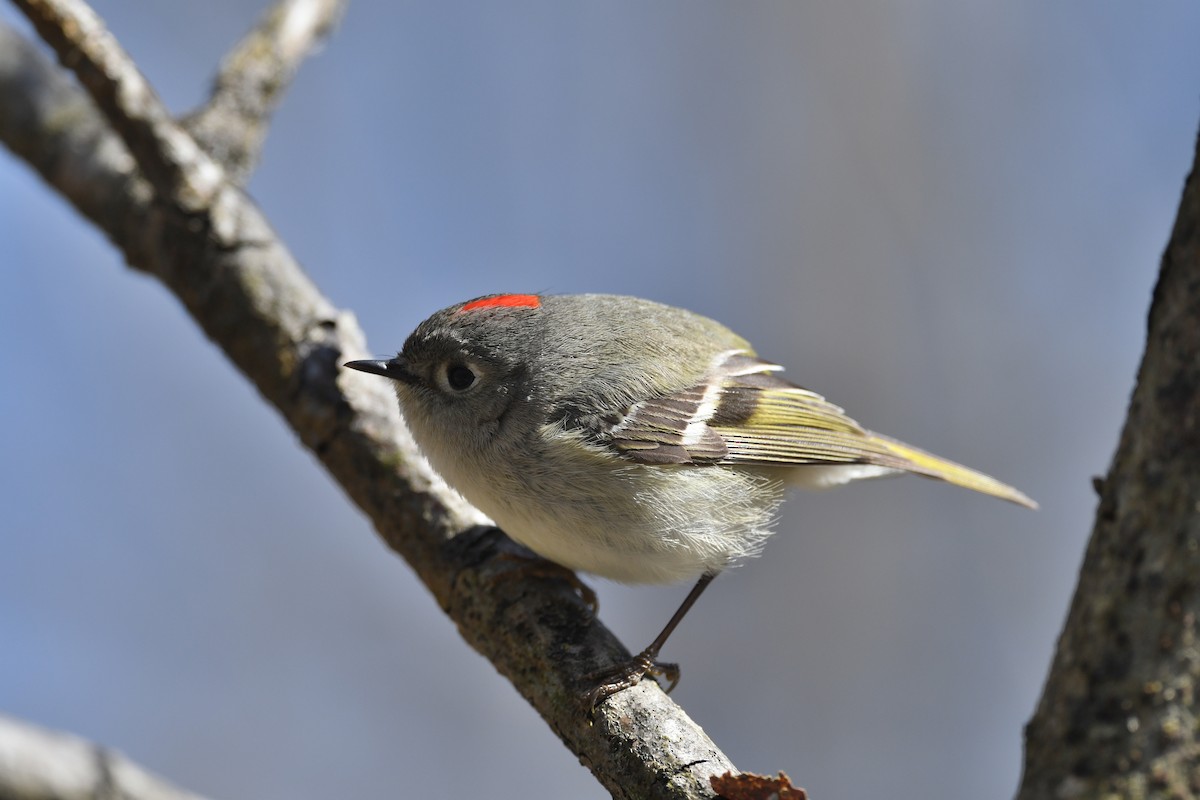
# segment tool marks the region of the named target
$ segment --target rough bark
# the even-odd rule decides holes
[[[1079,582],[1040,705],[1026,731],[1025,771],[1018,799],[1069,798],[1158,798],[1176,800],[1200,797],[1200,749],[1196,692],[1200,669],[1200,648],[1195,629],[1200,606],[1200,391],[1200,142],[1162,265],[1149,316],[1146,349],[1119,446],[1107,477],[1097,484],[1101,499]]]

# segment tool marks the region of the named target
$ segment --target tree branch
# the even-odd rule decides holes
[[[143,173],[163,197],[170,197],[184,210],[199,210],[208,206],[225,183],[223,171],[175,122],[150,85],[92,9],[80,0],[12,0],[31,21],[44,40],[54,48],[63,64],[73,71],[127,147]]]
[[[155,275],[178,297],[207,334],[278,410],[375,526],[388,545],[407,560],[472,647],[491,660],[615,797],[684,798],[712,796],[708,778],[734,768],[705,734],[650,681],[605,701],[593,725],[579,702],[591,674],[628,658],[628,653],[563,582],[498,580],[513,564],[494,557],[513,545],[490,528],[428,469],[400,420],[393,396],[381,382],[338,367],[343,360],[366,356],[364,337],[351,314],[334,308],[310,281],[249,199],[229,183],[225,172],[166,113],[148,85],[93,13],[76,0],[17,0],[95,99],[94,105],[16,33],[0,24],[0,138],[111,238],[133,267]],[[98,106],[120,135],[114,137]]]
[[[127,800],[205,800],[199,796],[174,787],[116,752],[69,734],[45,730],[0,714],[0,800],[89,800],[112,797]]]
[[[1123,433],[1108,476],[1099,487],[1101,499],[1079,583],[1040,704],[1026,731],[1025,771],[1019,797],[1024,800],[1058,797],[1194,798],[1200,795],[1200,744],[1197,709],[1200,650],[1196,627],[1200,609],[1200,290],[1200,142],[1161,269],[1149,317],[1146,349]]]
[[[224,167],[231,180],[244,185],[257,162],[271,115],[303,61],[324,37],[332,32],[345,8],[348,0],[283,0],[267,12],[260,21],[222,61],[209,102],[185,119],[184,126],[198,143]]]

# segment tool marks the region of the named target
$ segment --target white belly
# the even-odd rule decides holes
[[[491,510],[483,509],[513,538],[546,558],[571,568],[627,583],[666,583],[694,579],[704,572],[721,570],[739,558],[756,554],[768,533],[779,498],[779,489],[769,490],[764,480],[718,468],[623,465],[597,478],[554,481],[559,491],[555,502],[532,505],[513,495],[480,498]]]
[[[499,459],[505,467],[468,463],[462,453],[426,452],[432,465],[453,486],[512,538],[545,558],[567,567],[626,583],[666,583],[693,579],[707,571],[719,571],[737,559],[757,553],[768,533],[782,495],[781,483],[747,471],[716,467],[638,465],[593,449],[568,449],[569,456],[525,455]]]

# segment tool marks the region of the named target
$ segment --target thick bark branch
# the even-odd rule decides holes
[[[222,168],[204,153],[193,139],[177,125],[150,85],[92,9],[80,0],[12,0],[32,22],[40,35],[56,50],[63,64],[73,71],[124,142],[142,172],[163,198],[170,198],[187,212],[207,208],[226,184]]]
[[[121,798],[125,800],[205,800],[199,796],[174,787],[130,761],[121,754],[72,735],[46,730],[0,715],[0,800],[93,800],[97,798]]]
[[[74,1],[19,0],[66,64],[75,70],[97,103],[93,104],[16,33],[0,24],[0,138],[111,238],[133,267],[157,276],[179,298],[208,335],[271,402],[370,519],[389,546],[406,559],[473,647],[490,659],[616,797],[683,798],[712,796],[708,778],[733,768],[727,759],[695,724],[650,681],[604,702],[593,725],[579,702],[590,675],[629,656],[563,582],[497,580],[513,562],[492,557],[512,546],[443,485],[420,459],[386,386],[362,374],[338,369],[343,360],[366,356],[363,336],[351,314],[334,308],[309,280],[249,199],[228,182],[225,171],[167,116],[145,82],[92,13]],[[97,104],[120,135],[114,137]]]
[[[1200,610],[1200,155],[1200,142],[1162,265],[1149,317],[1147,344],[1125,426],[1110,472],[1100,487],[1101,500],[1077,590],[1041,702],[1026,732],[1025,772],[1019,798],[1027,800],[1080,797],[1200,798],[1200,734],[1197,704],[1200,652],[1196,626]]]

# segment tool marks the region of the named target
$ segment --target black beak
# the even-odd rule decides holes
[[[403,363],[398,357],[390,360],[359,360],[347,362],[342,366],[360,371],[385,377],[398,381],[411,384],[417,381],[417,377],[406,369]]]

